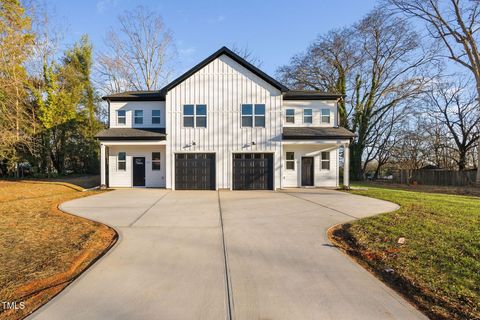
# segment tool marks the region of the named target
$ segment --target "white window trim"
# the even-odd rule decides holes
[[[285,110],[285,123],[295,124],[295,120],[296,114],[295,109],[289,108]],[[293,110],[293,115],[287,115],[287,111],[290,111],[288,110]],[[288,121],[289,116],[290,117],[293,118],[293,121],[291,122]]]
[[[208,125],[208,121],[207,117],[208,113],[208,109],[207,104],[195,104],[194,107],[194,126],[195,128],[206,129]],[[197,115],[197,106],[199,106],[200,105],[204,105],[205,107],[205,111],[206,111],[205,115]],[[197,124],[197,118],[205,118],[205,127],[198,127]]]
[[[330,171],[331,169],[331,159],[330,151],[322,151],[320,155],[320,170],[323,171]],[[323,169],[323,164],[324,162],[328,163],[328,165],[329,169]],[[328,159],[323,159],[323,155],[324,153],[328,154]]]
[[[289,151],[285,153],[285,161],[286,159],[285,165],[285,169],[291,171],[295,171],[295,152],[291,152]],[[288,159],[288,158],[287,154],[289,153],[293,153],[293,159]],[[293,163],[293,169],[289,169],[287,165],[287,163]]]
[[[117,125],[124,126],[126,125],[126,114],[126,110],[116,110],[117,120]],[[123,116],[119,116],[119,112],[122,111],[125,113],[125,115]],[[119,118],[123,118],[124,119],[124,123],[120,123],[119,120]]]
[[[322,124],[330,124],[331,122],[331,113],[330,109],[328,109],[324,108],[324,109],[321,109],[320,114],[321,119],[320,119]],[[324,110],[327,110],[328,111],[328,115],[325,115],[323,114]],[[323,121],[324,117],[328,117],[328,120],[330,121]]]
[[[157,151],[155,152],[152,152],[152,165],[151,170],[154,171],[161,171],[161,152]],[[159,158],[158,160],[154,160],[153,158],[153,154],[155,153],[158,153],[159,154]],[[154,163],[158,163],[159,164],[159,168],[158,169],[154,169],[153,166]]]
[[[117,171],[126,171],[126,165],[127,157],[126,152],[118,152],[117,157]],[[120,156],[119,158],[120,153],[124,153],[125,155],[125,160],[120,160]],[[119,164],[121,163],[125,163],[125,169],[119,169]]]
[[[309,125],[313,124],[313,113],[313,109],[309,108],[305,108],[303,111],[303,124],[305,124]],[[312,120],[311,122],[305,122],[305,117],[310,117]],[[307,110],[310,110],[311,111],[311,115],[305,115],[305,111]]]
[[[254,128],[265,129],[266,127],[266,104],[262,103],[255,103],[257,104],[249,103],[242,103],[240,107],[240,127],[243,128]],[[243,105],[252,105],[252,114],[250,115],[245,115],[246,116],[252,117],[252,126],[243,126],[243,122],[242,119],[244,115],[243,115]],[[255,109],[256,105],[263,105],[264,107],[264,114],[262,115],[256,115],[255,113]],[[265,121],[264,122],[264,126],[256,126],[255,123],[255,118],[257,117],[263,117]]]
[[[154,109],[153,111],[152,109],[151,118],[151,122],[153,126],[153,124],[157,125],[161,124],[161,110],[159,109]],[[156,116],[153,115],[154,111],[158,111],[160,115]],[[153,119],[155,118],[158,118],[159,120],[159,122],[158,123],[154,123]]]
[[[185,128],[192,128],[207,129],[208,125],[208,105],[203,103],[198,103],[200,104],[184,104],[182,108],[182,126]],[[204,105],[206,109],[206,114],[204,115],[197,115],[197,106],[199,106],[200,105]],[[184,107],[186,106],[189,105],[193,106],[193,115],[185,115],[184,112]],[[184,125],[184,121],[185,117],[192,117],[193,119],[193,127]],[[205,118],[205,127],[201,127],[197,126],[197,117],[200,118]]]
[[[144,123],[144,110],[134,110],[133,113],[133,125],[143,125]],[[136,116],[136,112],[138,111],[141,111],[142,112],[142,116],[140,117],[141,116]],[[136,123],[136,119],[138,118],[142,119],[141,123]]]

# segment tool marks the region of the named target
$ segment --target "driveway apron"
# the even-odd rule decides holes
[[[124,189],[68,202],[62,205],[62,210],[109,224],[119,232],[120,238],[116,246],[63,292],[35,313],[32,318],[39,319],[190,319],[225,319],[227,311],[224,263],[218,205],[218,197],[216,192],[172,192],[164,190]]]
[[[390,203],[369,198],[356,196],[329,190],[307,190],[283,193],[279,192],[224,192],[220,193],[228,260],[230,283],[232,294],[232,311],[236,319],[427,319],[423,315],[398,295],[331,245],[326,236],[326,229],[333,225],[352,220],[358,215],[365,216],[365,209],[370,210],[371,214],[393,210],[398,207]]]
[[[330,190],[314,189],[298,189],[279,192],[257,191],[176,191],[144,189],[122,189],[71,201],[60,206],[65,211],[108,224],[119,232],[120,238],[116,246],[63,292],[31,316],[36,319],[237,319],[243,320],[268,319],[427,319],[423,315],[392,290],[331,245],[326,236],[326,231],[330,226],[373,214],[394,210],[398,207],[392,203]]]

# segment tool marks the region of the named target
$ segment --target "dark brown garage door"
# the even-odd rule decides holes
[[[265,153],[239,153],[233,155],[233,190],[273,190],[273,154]]]
[[[215,190],[215,154],[209,153],[181,153],[175,155],[175,188],[179,190]]]

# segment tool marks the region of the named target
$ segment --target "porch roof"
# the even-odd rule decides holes
[[[95,137],[101,141],[106,141],[123,140],[121,141],[130,140],[165,140],[166,138],[165,128],[108,128],[100,131]]]
[[[356,136],[355,134],[345,128],[341,127],[284,127],[282,137],[283,140],[307,140],[330,139],[350,139]]]

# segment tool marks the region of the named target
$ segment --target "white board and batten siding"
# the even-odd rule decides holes
[[[302,157],[314,157],[314,187],[335,187],[339,185],[339,173],[338,169],[339,161],[339,147],[326,144],[324,145],[295,145],[291,144],[283,146],[283,161],[282,165],[283,169],[283,187],[287,188],[292,187],[301,187],[302,169]],[[330,170],[322,169],[321,162],[321,152],[330,152]],[[294,152],[294,156],[295,162],[294,169],[286,169],[286,152]]]
[[[122,102],[110,101],[110,128],[155,128],[153,127],[161,128],[165,127],[166,120],[165,105],[165,101],[134,101]],[[126,124],[117,124],[117,110],[126,110]],[[134,110],[143,110],[143,124],[134,124]],[[160,124],[152,124],[152,110],[160,110]]]
[[[295,127],[302,126],[327,127],[333,127],[337,125],[338,120],[337,103],[336,101],[317,100],[287,100],[283,102],[283,110],[292,109],[295,111],[295,118],[294,123],[286,123],[285,119],[282,125]],[[303,109],[312,109],[312,123],[304,123],[303,120]],[[330,123],[322,123],[321,118],[321,113],[322,109],[328,109],[330,112]],[[285,110],[283,116],[285,117]]]
[[[109,174],[109,185],[115,187],[132,187],[133,177],[133,157],[145,157],[145,187],[166,187],[166,154],[164,145],[153,146],[149,145],[142,146],[140,145],[111,145],[109,148],[109,164],[108,168]],[[161,161],[160,170],[152,170],[152,152],[160,152]],[[126,152],[126,170],[118,170],[118,152]]]
[[[214,60],[169,91],[166,96],[166,109],[168,122],[166,126],[167,134],[167,165],[170,169],[166,182],[167,188],[174,188],[175,166],[175,153],[190,152],[214,152],[216,156],[216,188],[232,188],[232,154],[238,152],[269,152],[274,153],[274,182],[275,188],[280,188],[281,178],[281,148],[282,96],[280,90],[272,86],[227,56],[223,55]],[[183,128],[183,108],[184,104],[205,104],[207,108],[207,128]],[[265,104],[265,128],[250,127],[246,128],[241,127],[241,104]]]

